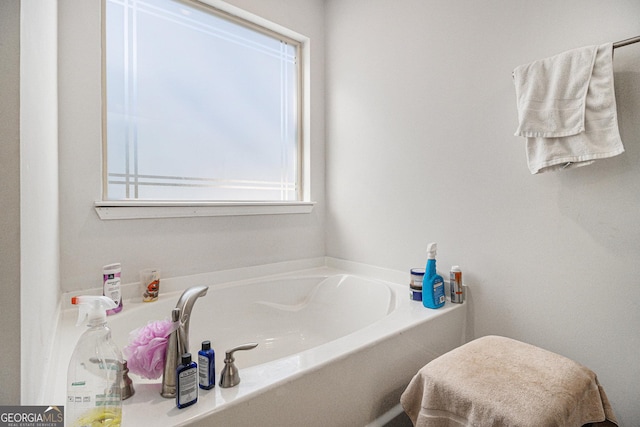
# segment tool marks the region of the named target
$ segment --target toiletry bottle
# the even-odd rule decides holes
[[[199,387],[206,390],[212,389],[215,385],[215,353],[211,346],[211,342],[207,340],[202,342],[201,350],[198,353],[199,381]]]
[[[111,338],[111,332],[106,322],[107,316],[105,311],[115,308],[116,304],[110,298],[103,296],[80,296],[72,298],[72,304],[79,306],[78,326],[87,318],[88,328],[80,337],[74,350],[68,367],[67,378],[67,397],[65,408],[66,425],[73,426],[105,425],[120,426],[122,417],[122,406],[120,382],[122,374],[123,359],[120,351]]]
[[[181,363],[176,370],[176,406],[180,409],[193,405],[197,402],[198,392],[198,369],[196,363],[192,361],[191,353],[183,353]]]
[[[452,303],[462,303],[464,299],[463,291],[462,278],[462,273],[458,265],[453,265],[450,271],[450,282],[449,280],[450,288],[450,295]]]
[[[140,271],[140,280],[142,287],[142,298],[143,302],[153,302],[158,300],[160,283],[160,270],[156,269],[144,269]]]
[[[422,301],[422,287],[425,273],[425,269],[421,268],[414,268],[410,270],[411,277],[410,286],[410,299],[416,301]]]
[[[427,250],[428,258],[425,270],[422,289],[423,294],[422,299],[424,306],[433,309],[442,307],[445,302],[444,281],[442,277],[436,273],[436,261],[437,243],[429,243]]]
[[[114,309],[108,311],[107,314],[110,315],[120,312],[123,306],[122,302],[121,283],[121,267],[120,263],[103,266],[103,295],[112,299],[116,306]]]

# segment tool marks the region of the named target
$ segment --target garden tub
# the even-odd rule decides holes
[[[431,310],[409,299],[408,275],[386,273],[389,278],[380,279],[375,268],[365,275],[361,267],[349,272],[350,263],[338,263],[341,268],[326,266],[255,278],[221,282],[202,276],[170,286],[161,283],[161,296],[157,302],[143,303],[134,296],[125,300],[123,312],[108,317],[114,340],[121,349],[127,344],[129,332],[152,321],[168,318],[182,291],[176,286],[208,285],[208,293],[195,302],[190,323],[190,352],[196,356],[202,341],[209,340],[216,353],[216,382],[222,369],[225,351],[243,343],[258,342],[254,350],[237,352],[234,359],[242,382],[235,387],[223,389],[218,384],[211,390],[200,390],[197,404],[184,409],[175,408],[175,400],[160,397],[161,380],[147,380],[131,374],[136,394],[123,403],[123,426],[221,425],[226,426],[365,426],[398,407],[399,396],[417,370],[434,358],[464,343],[466,320],[466,305],[448,303],[441,309]],[[63,307],[55,342],[46,404],[64,404],[66,369],[73,348],[84,327],[75,327],[77,312],[73,307]]]

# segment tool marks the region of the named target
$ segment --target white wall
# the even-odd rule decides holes
[[[20,1],[5,1],[0,3],[0,118],[0,193],[2,208],[0,212],[0,276],[2,280],[1,288],[3,296],[0,300],[0,310],[4,324],[13,326],[0,328],[0,343],[16,343],[20,341],[20,165],[19,161],[20,145],[20,68],[19,64],[20,52]],[[14,346],[4,345],[0,351],[0,358],[6,362],[0,372],[0,384],[6,385],[20,380],[20,351]],[[0,390],[0,405],[15,405],[20,403],[20,388],[2,386]]]
[[[138,282],[138,270],[157,266],[165,277],[171,277],[324,255],[324,41],[323,3],[319,0],[234,0],[227,2],[312,39],[311,70],[312,120],[310,124],[312,151],[312,199],[318,203],[311,214],[289,215],[144,220],[100,221],[93,208],[93,203],[101,198],[101,33],[100,0],[60,0],[59,32],[60,70],[60,128],[61,282],[64,291],[100,287],[101,267],[107,263],[122,262],[124,283]]]
[[[21,2],[20,65],[20,225],[21,249],[20,253],[21,297],[21,381],[25,384],[39,384],[42,380],[52,342],[60,292],[59,279],[58,155],[57,38],[57,6],[55,2]],[[36,401],[44,388],[32,387],[23,387],[21,391],[21,403],[28,404]]]
[[[621,133],[627,151],[623,155],[578,169],[532,177],[527,170],[523,139],[513,136],[518,123],[511,71],[515,66],[580,46],[603,43],[640,35],[640,2],[633,0],[602,2],[595,0],[489,0],[478,2],[455,0],[326,0],[327,68],[327,255],[405,271],[424,263],[426,243],[436,240],[439,245],[438,268],[446,273],[452,264],[461,264],[465,282],[471,286],[472,320],[475,335],[500,334],[529,342],[578,360],[597,373],[623,426],[637,425],[639,419],[640,298],[640,130],[637,125],[640,112],[640,44],[616,50],[614,63]]]

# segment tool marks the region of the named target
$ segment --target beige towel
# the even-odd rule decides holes
[[[578,427],[590,423],[601,426],[616,426],[617,422],[606,396],[595,375],[591,370],[567,358],[531,345],[503,337],[488,336],[473,341],[453,350],[425,365],[415,376],[401,397],[402,406],[416,427],[501,426],[537,427],[566,426]]]
[[[618,128],[613,75],[613,52],[611,42],[598,46],[592,46],[571,50],[555,56],[517,67],[513,73],[518,108],[519,126],[515,134],[526,138],[527,161],[532,174],[588,165],[597,160],[621,154],[624,150]]]

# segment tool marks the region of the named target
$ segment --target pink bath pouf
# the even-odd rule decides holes
[[[177,329],[173,322],[167,319],[160,321],[154,321],[150,322],[146,325],[131,332],[129,336],[129,344],[123,349],[123,353],[127,361],[127,365],[130,372],[148,379],[157,379],[162,375],[164,368],[166,348],[168,343],[168,338],[171,333]]]

